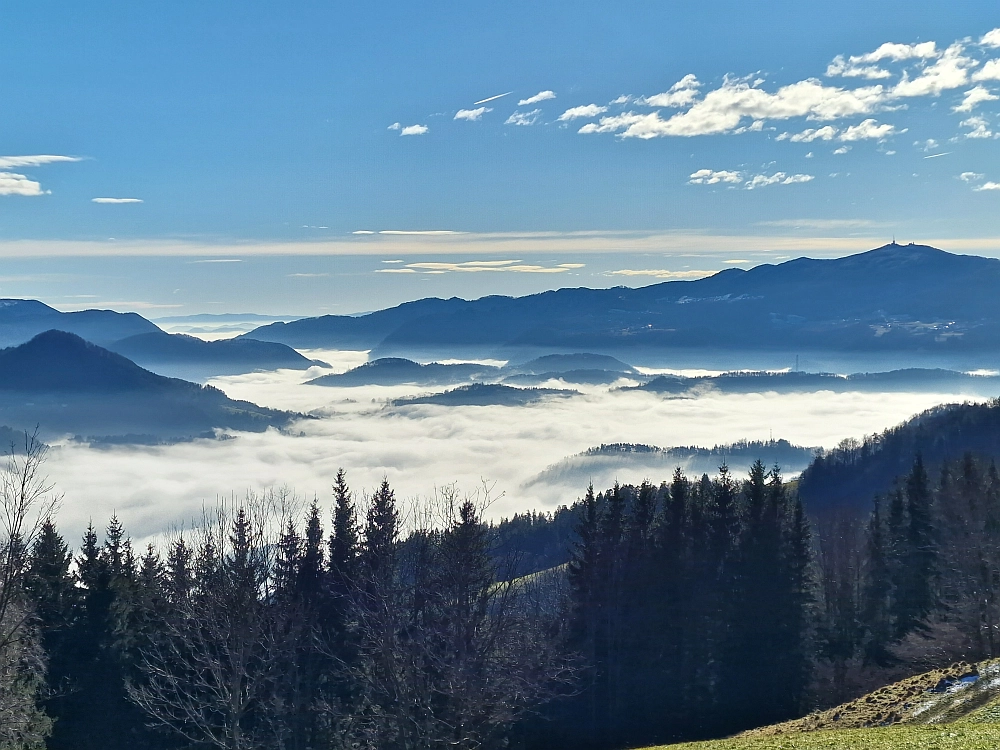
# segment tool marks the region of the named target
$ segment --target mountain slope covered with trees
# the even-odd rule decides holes
[[[421,352],[470,350],[491,351],[545,349],[556,351],[624,352],[653,348],[657,350],[719,348],[734,352],[757,350],[881,352],[919,351],[925,354],[990,353],[1000,342],[1000,305],[994,291],[1000,283],[1000,260],[950,254],[928,246],[890,244],[864,253],[833,260],[796,259],[776,265],[764,264],[747,271],[732,268],[698,281],[672,281],[640,288],[564,289],[518,298],[490,296],[475,300],[427,298],[361,316],[326,316],[263,326],[245,336],[300,347],[372,348],[379,357]]]

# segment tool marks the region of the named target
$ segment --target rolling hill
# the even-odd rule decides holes
[[[775,265],[765,264],[746,271],[731,268],[698,281],[672,281],[640,288],[565,289],[517,298],[491,295],[474,301],[428,298],[362,316],[326,316],[263,326],[246,337],[298,346],[372,349],[376,356],[402,356],[406,353],[475,350],[482,352],[537,350],[613,353],[647,350],[660,351],[719,348],[734,351],[831,351],[864,353],[919,352],[938,356],[974,352],[991,356],[1000,343],[1000,300],[994,292],[1000,285],[1000,260],[951,254],[928,246],[890,244],[864,253],[833,260],[798,259]]]
[[[53,329],[69,332],[100,345],[105,345],[135,335],[161,331],[156,325],[135,313],[121,313],[108,310],[88,310],[73,312],[61,312],[37,300],[13,299],[0,299],[0,347],[16,346],[29,340],[38,334]]]
[[[293,369],[303,370],[313,366],[329,367],[326,363],[306,358],[287,345],[244,338],[207,341],[185,334],[169,334],[158,330],[133,336],[109,344],[107,348],[142,366],[163,374],[193,378],[239,374],[260,370]]]
[[[140,367],[126,358],[84,340],[75,334],[54,330],[41,333],[23,345],[0,350],[0,422],[17,430],[40,428],[43,437],[71,434],[86,436],[132,436],[141,442],[151,438],[176,439],[206,434],[215,429],[262,431],[271,426],[285,426],[295,415],[230,399],[218,389],[158,375]]]
[[[326,375],[310,380],[307,384],[316,385],[346,387],[369,385],[381,385],[386,386],[412,383],[423,385],[448,385],[476,380],[495,380],[501,370],[496,367],[472,364],[443,364],[437,363],[421,364],[404,358],[380,358],[367,363],[343,373]]]

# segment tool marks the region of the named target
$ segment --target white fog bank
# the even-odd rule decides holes
[[[712,446],[744,439],[783,438],[803,446],[832,447],[846,437],[876,433],[934,405],[967,400],[961,395],[917,393],[709,394],[694,398],[668,398],[644,392],[610,392],[605,388],[588,388],[580,395],[519,407],[389,406],[387,400],[429,390],[412,386],[341,388],[303,385],[304,381],[330,370],[310,372],[283,371],[215,379],[213,383],[232,397],[315,415],[296,423],[287,435],[273,430],[262,434],[235,433],[235,440],[203,440],[162,447],[120,447],[97,449],[75,444],[54,445],[46,470],[65,497],[58,522],[74,547],[90,518],[100,527],[115,512],[137,540],[189,522],[218,497],[284,486],[327,505],[334,473],[344,466],[353,489],[370,489],[385,475],[401,497],[428,495],[441,485],[457,482],[460,488],[473,492],[484,479],[495,483],[493,515],[500,516],[528,509],[549,509],[574,501],[585,488],[570,492],[539,484],[522,486],[549,465],[601,443],[628,442],[663,446],[688,445]],[[308,352],[311,356],[331,362],[339,372],[364,361],[364,352]],[[622,482],[641,481],[641,476],[620,476]]]

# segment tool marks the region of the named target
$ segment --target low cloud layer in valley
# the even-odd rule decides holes
[[[201,440],[169,446],[92,448],[72,443],[55,444],[46,469],[65,497],[59,523],[74,542],[90,520],[101,526],[116,512],[136,539],[153,536],[190,521],[217,498],[270,488],[288,487],[301,496],[327,503],[336,469],[344,466],[354,489],[370,489],[385,475],[401,497],[427,496],[437,487],[456,482],[461,490],[474,491],[485,480],[495,484],[493,514],[498,516],[532,508],[547,509],[571,502],[585,490],[532,481],[542,470],[567,457],[603,443],[628,442],[662,446],[689,445],[711,446],[746,439],[784,438],[798,445],[832,447],[845,437],[874,433],[937,404],[965,400],[957,394],[910,393],[704,394],[696,398],[668,398],[645,392],[614,392],[605,387],[573,387],[582,395],[520,407],[388,406],[390,400],[429,391],[417,386],[335,388],[303,385],[321,371],[281,371],[223,378],[211,381],[232,397],[310,414],[285,435],[272,430],[261,434],[235,434],[235,440]],[[328,361],[340,372],[366,361],[364,352],[308,352],[307,356]],[[622,482],[640,481],[643,477],[622,475]]]

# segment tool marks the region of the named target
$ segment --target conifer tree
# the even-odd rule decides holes
[[[867,532],[866,545],[866,567],[864,571],[861,615],[865,630],[864,663],[887,667],[893,660],[889,647],[893,632],[891,617],[892,589],[890,558],[891,551],[888,546],[882,516],[883,498],[876,497]]]
[[[165,567],[165,588],[168,599],[174,604],[186,600],[191,593],[194,585],[193,552],[182,534],[169,545]]]
[[[904,533],[904,550],[901,561],[903,565],[900,590],[897,597],[897,611],[896,628],[897,636],[901,637],[913,631],[926,629],[926,620],[936,605],[935,582],[937,555],[932,516],[932,499],[927,475],[921,455],[917,454],[914,464],[905,486],[907,523]]]
[[[357,515],[351,492],[347,484],[345,471],[341,468],[337,473],[333,487],[334,499],[333,525],[328,545],[328,568],[332,579],[331,583],[335,593],[342,596],[348,587],[356,578],[359,549],[359,533]]]

